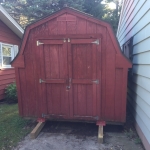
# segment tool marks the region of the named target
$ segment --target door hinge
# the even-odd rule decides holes
[[[40,41],[37,41],[37,46],[44,44],[45,43],[41,43]]]
[[[41,79],[39,79],[39,83],[44,83],[45,81]]]
[[[99,84],[99,80],[98,79],[96,80],[92,80],[93,83],[98,84]]]
[[[70,42],[70,38],[68,38],[68,42]]]
[[[98,45],[100,44],[99,39],[95,40],[97,41],[91,42],[92,43]]]

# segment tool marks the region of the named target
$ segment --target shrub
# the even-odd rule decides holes
[[[6,99],[8,103],[17,103],[18,101],[17,94],[16,83],[11,83],[13,84],[9,84],[6,88],[5,95],[6,93]]]

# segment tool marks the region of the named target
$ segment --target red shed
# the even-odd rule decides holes
[[[94,122],[99,121],[106,121],[106,123],[124,123],[126,116],[126,99],[127,77],[128,70],[131,66],[131,63],[122,54],[117,41],[109,24],[100,20],[98,20],[87,14],[70,8],[65,8],[33,24],[29,25],[26,29],[21,48],[18,55],[12,64],[15,68],[19,101],[19,112],[21,116],[26,117],[48,118],[57,120],[88,121]]]

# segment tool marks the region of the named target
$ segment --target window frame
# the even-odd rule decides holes
[[[10,63],[10,65],[4,65],[3,62],[3,56],[4,58],[2,47],[4,46],[2,45],[11,47],[11,62],[14,58],[14,45],[0,42],[1,50],[0,48],[1,52],[1,61],[2,59],[1,65],[2,63],[1,68],[13,68]],[[7,56],[6,55],[6,57],[7,57]]]

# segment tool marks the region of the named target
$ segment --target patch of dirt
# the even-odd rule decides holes
[[[144,150],[144,149],[141,143],[136,144],[136,140],[139,139],[134,128],[133,123],[133,119],[130,115],[130,113],[128,113],[127,118],[127,123],[123,126],[111,125],[107,125],[104,129],[104,142],[103,144],[99,144],[98,140],[97,140],[98,128],[95,124],[91,123],[87,123],[57,122],[48,121],[37,138],[33,140],[31,140],[29,135],[21,142],[19,143],[17,147],[12,150]]]

